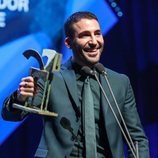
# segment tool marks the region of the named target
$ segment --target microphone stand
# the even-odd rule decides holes
[[[137,146],[136,144],[136,147],[135,147],[130,135],[124,120],[120,110],[117,102],[114,95],[108,80],[106,75],[108,74],[104,71],[102,73],[107,82],[108,86],[109,89],[117,108],[122,121],[125,128],[125,131],[124,133],[124,130],[121,125],[111,104],[101,84],[96,74],[96,72],[94,69],[93,73],[99,85],[104,96],[107,101],[110,108],[117,122],[124,137],[134,157],[135,158],[139,158],[138,149],[138,142],[136,142]],[[126,131],[127,135],[126,137],[125,133]],[[129,137],[127,138],[127,136]]]
[[[116,106],[120,115],[122,121],[125,128],[125,130],[127,134],[129,139],[132,146],[135,151],[136,155],[136,158],[138,158],[138,154],[139,156],[138,151],[138,142],[136,141],[134,146],[134,144],[131,137],[129,132],[127,128],[127,126],[121,112],[115,97],[113,92],[111,86],[107,77],[107,74],[104,70],[102,73],[108,85],[108,87],[112,96]]]

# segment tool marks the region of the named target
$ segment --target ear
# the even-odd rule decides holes
[[[69,37],[66,37],[65,40],[65,45],[68,47],[66,48],[71,48],[71,41]]]

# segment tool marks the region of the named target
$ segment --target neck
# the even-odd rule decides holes
[[[94,64],[90,63],[86,62],[88,63],[86,63],[79,61],[76,60],[72,57],[71,61],[74,63],[75,63],[82,67],[84,66],[88,66],[89,68],[93,68]]]

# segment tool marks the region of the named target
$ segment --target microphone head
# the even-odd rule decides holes
[[[71,129],[71,124],[69,120],[67,118],[63,117],[62,117],[60,121],[60,125],[61,124],[63,128],[68,129],[68,130]]]
[[[100,73],[107,74],[105,70],[105,66],[104,68],[103,64],[99,63],[96,63],[94,66],[95,69]]]
[[[81,72],[85,75],[93,75],[91,76],[96,75],[93,73],[95,73],[92,69],[87,66],[83,66],[81,69]]]

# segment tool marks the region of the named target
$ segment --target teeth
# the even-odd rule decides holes
[[[98,50],[86,50],[89,52],[96,52]]]

